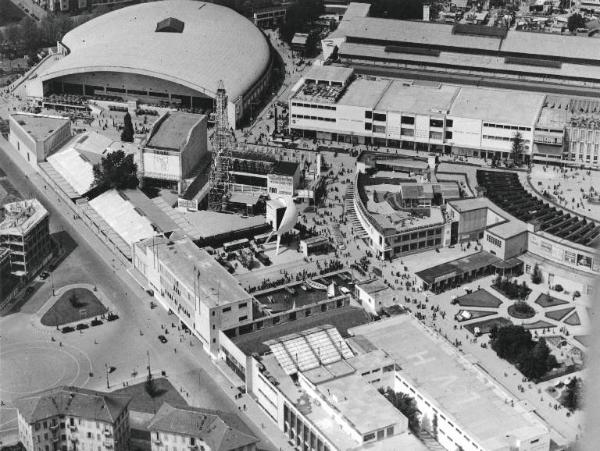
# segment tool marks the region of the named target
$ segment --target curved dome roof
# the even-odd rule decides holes
[[[231,101],[244,94],[259,79],[269,63],[269,46],[265,37],[251,22],[231,9],[210,3],[186,0],[167,0],[135,5],[108,13],[83,24],[66,34],[62,42],[70,50],[69,54],[50,67],[40,78],[45,80],[75,73],[106,71],[135,73],[168,80],[214,96],[219,80],[223,80]]]

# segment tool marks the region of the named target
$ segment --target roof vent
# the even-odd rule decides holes
[[[157,23],[155,32],[178,33],[182,33],[184,28],[185,23],[173,17],[169,17]]]

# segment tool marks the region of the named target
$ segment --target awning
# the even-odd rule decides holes
[[[523,263],[520,259],[516,258],[512,258],[504,261],[500,261],[493,264],[494,268],[499,269],[504,269],[502,270],[518,268],[519,266],[523,265]]]
[[[533,154],[551,155],[560,156],[563,154],[563,146],[548,145],[550,144],[533,143]]]

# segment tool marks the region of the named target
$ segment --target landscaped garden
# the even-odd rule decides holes
[[[557,327],[556,325],[543,320],[539,320],[532,323],[523,324],[523,327],[528,330],[539,329],[547,329]]]
[[[574,312],[564,320],[564,323],[569,325],[572,326],[577,326],[581,325],[580,317],[579,316],[577,312]]]
[[[502,303],[502,301],[484,289],[480,289],[473,292],[460,297],[454,300],[453,303],[457,303],[462,307],[474,307],[495,308],[499,307]]]
[[[539,305],[544,308],[552,307],[560,305],[568,304],[568,301],[562,300],[549,295],[544,293],[541,293],[535,301],[535,303]]]
[[[109,311],[100,301],[92,291],[86,288],[73,288],[66,291],[60,297],[44,315],[41,320],[42,324],[48,326],[58,326],[69,323],[102,315]]]
[[[550,319],[552,319],[556,321],[560,321],[564,318],[576,308],[573,307],[567,307],[569,308],[560,309],[552,311],[545,313],[545,316]]]
[[[527,319],[533,317],[535,314],[535,309],[531,306],[525,302],[521,301],[517,301],[508,307],[507,311],[509,315],[515,318],[520,319]]]

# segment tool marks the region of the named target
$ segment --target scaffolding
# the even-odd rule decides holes
[[[213,155],[212,164],[209,181],[210,187],[208,202],[208,206],[209,210],[217,211],[225,209],[230,195],[230,186],[232,181],[230,173],[232,157],[232,149],[234,145],[232,134],[229,127],[227,112],[228,101],[226,92],[223,82],[220,80],[217,92],[215,110],[215,130],[213,144]]]

